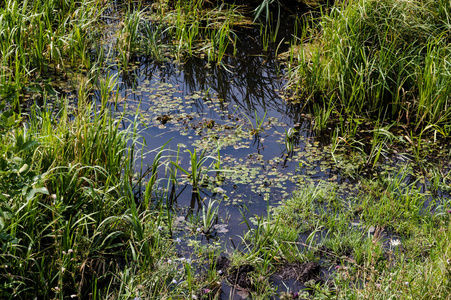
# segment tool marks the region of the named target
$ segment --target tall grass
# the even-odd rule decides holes
[[[165,165],[162,149],[158,153],[150,169],[150,178],[143,201],[137,197],[134,189],[137,181],[143,179],[135,174],[137,148],[142,147],[135,120],[128,128],[120,128],[125,122],[120,118],[114,119],[107,105],[96,106],[86,102],[80,103],[76,114],[67,110],[67,99],[62,99],[61,110],[52,110],[50,105],[32,105],[28,123],[22,123],[19,115],[8,110],[0,114],[0,191],[0,272],[0,298],[37,299],[57,298],[62,299],[73,297],[98,299],[113,298],[127,299],[136,297],[153,298],[163,295],[169,297],[189,297],[205,293],[204,274],[188,262],[177,257],[174,250],[172,220],[174,216],[170,202],[155,201],[156,205],[150,205],[151,197],[166,197],[160,192],[156,193],[159,182],[156,178],[157,170]],[[210,231],[217,220],[218,210],[212,203],[204,211],[204,232]],[[210,271],[209,280],[213,283],[217,281]],[[216,257],[205,258],[208,262],[207,268]],[[210,252],[202,249],[200,256]]]
[[[0,8],[0,55],[1,59],[0,66],[0,94],[2,98],[8,99],[12,102],[18,102],[28,85],[33,85],[33,81],[51,71],[62,71],[66,65],[83,65],[90,68],[90,48],[95,40],[95,32],[91,29],[97,22],[103,8],[102,2],[91,0],[85,0],[78,3],[63,1],[27,1],[7,0]]]
[[[115,48],[118,54],[118,60],[126,68],[131,57],[138,55],[147,55],[158,61],[175,58],[181,60],[191,56],[207,57],[209,61],[220,63],[230,46],[236,47],[236,37],[233,30],[234,25],[242,23],[244,19],[237,6],[224,4],[210,7],[206,1],[192,0],[188,1],[174,1],[170,4],[156,3],[150,6],[151,10],[140,6],[126,9],[124,13],[124,21],[119,23]]]
[[[236,37],[233,30],[234,26],[245,22],[244,16],[240,12],[237,6],[223,3],[223,4],[209,8],[205,1],[191,0],[189,1],[174,1],[174,9],[164,14],[160,14],[155,21],[166,26],[164,30],[164,36],[170,37],[170,42],[174,44],[171,51],[173,55],[178,58],[182,58],[187,55],[205,56],[211,61],[220,63],[230,45],[236,48]],[[163,37],[162,42],[166,41]]]
[[[312,40],[311,31],[305,31],[303,38],[304,42],[299,53],[299,63],[289,82],[296,89],[300,98],[308,102],[323,103],[326,111],[333,108],[342,118],[349,119],[361,117],[375,121],[388,120],[401,122],[419,132],[431,124],[442,126],[448,122],[451,110],[449,103],[449,81],[450,67],[448,63],[450,52],[448,32],[450,27],[449,18],[450,4],[442,1],[433,1],[355,0],[337,3],[329,10],[321,15],[315,36]],[[332,105],[330,99],[336,100]]]
[[[43,105],[33,104],[27,114],[9,109],[4,101],[0,106],[0,238],[2,246],[0,250],[0,273],[1,281],[0,298],[16,297],[21,299],[40,298],[97,297],[102,300],[107,294],[119,296],[123,282],[117,274],[123,272],[134,272],[135,276],[152,269],[163,255],[167,257],[172,246],[157,227],[170,223],[171,216],[165,210],[157,211],[140,204],[134,193],[136,148],[141,142],[136,130],[137,121],[131,121],[129,128],[122,128],[122,118],[113,118],[108,103],[115,88],[115,76],[100,78],[94,68],[89,78],[79,86],[77,109],[69,111],[68,99],[53,97],[51,103],[43,89]],[[87,95],[96,81],[102,98],[99,106],[89,103]],[[155,171],[162,163],[158,156],[153,165]],[[150,191],[157,184],[156,180],[151,180],[147,186]],[[139,264],[141,268],[129,268],[129,264]]]

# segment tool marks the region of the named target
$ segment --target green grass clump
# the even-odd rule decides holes
[[[147,7],[141,5],[125,11],[123,21],[119,25],[115,49],[118,51],[118,60],[126,68],[130,59],[139,55],[151,56],[154,60],[161,61],[170,58],[181,60],[193,56],[205,57],[210,61],[220,63],[228,50],[235,47],[236,39],[233,27],[246,21],[237,6],[225,4],[213,5],[204,1],[192,0],[188,1],[163,1],[157,2]]]
[[[96,40],[96,31],[92,29],[98,24],[99,18],[105,6],[99,1],[87,0],[77,2],[69,1],[28,1],[6,0],[0,8],[0,96],[4,99],[18,103],[27,88],[40,85],[38,79],[50,72],[61,72],[68,66],[83,66],[87,68],[91,68],[91,54],[92,46]]]
[[[297,90],[299,98],[313,102],[326,111],[332,110],[343,128],[354,119],[366,119],[379,123],[389,120],[401,122],[412,130],[421,132],[435,124],[448,131],[447,123],[450,117],[449,93],[450,67],[448,63],[451,52],[449,34],[450,23],[448,16],[451,10],[449,1],[438,1],[355,0],[336,3],[328,13],[323,13],[318,25],[318,33],[311,36],[304,32],[305,41],[299,53],[299,64],[292,73],[291,83]],[[345,133],[354,136],[353,129],[357,124]]]
[[[254,271],[250,274],[256,284],[252,293],[265,292],[268,297],[277,295],[285,297],[288,295],[271,289],[271,284],[257,281],[261,278],[279,274],[288,265],[295,263],[319,262],[324,271],[323,282],[305,282],[311,291],[311,299],[323,299],[330,296],[339,299],[354,299],[367,298],[384,299],[392,297],[406,299],[439,299],[448,298],[451,269],[449,265],[450,246],[449,212],[445,210],[446,205],[437,205],[441,199],[431,199],[429,193],[421,190],[416,182],[408,183],[406,179],[407,169],[396,175],[381,174],[378,180],[362,180],[361,191],[354,195],[341,195],[329,185],[307,186],[294,193],[292,197],[283,201],[280,206],[273,208],[266,218],[259,217],[253,218],[256,228],[251,228],[243,237],[243,244],[239,253],[234,253],[233,259],[236,265],[252,264]],[[425,204],[428,200],[429,207]]]
[[[138,273],[156,269],[161,256],[170,257],[172,244],[167,242],[167,237],[162,235],[157,225],[164,226],[167,221],[164,213],[139,207],[135,202],[132,186],[134,158],[134,148],[137,142],[133,128],[120,130],[120,119],[115,121],[107,110],[96,110],[85,104],[72,119],[65,108],[55,114],[46,107],[32,106],[28,124],[22,123],[21,116],[7,110],[1,114],[0,148],[0,235],[1,243],[0,256],[1,298],[17,297],[21,299],[40,298],[66,298],[72,295],[83,298],[93,293],[99,299],[118,293],[123,282],[119,275],[134,270]],[[139,265],[139,269],[129,267]]]
[[[238,6],[222,3],[221,5],[217,4],[213,4],[207,1],[191,0],[189,1],[173,1],[172,8],[166,4],[157,5],[150,17],[154,22],[158,23],[161,34],[160,39],[160,43],[162,42],[172,55],[180,59],[184,57],[194,55],[206,58],[219,64],[225,55],[229,48],[235,49],[237,39],[233,29],[234,26],[251,23],[245,19]],[[159,38],[148,30],[143,32],[143,38],[146,40],[152,40],[151,36]]]

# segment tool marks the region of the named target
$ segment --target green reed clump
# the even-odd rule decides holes
[[[48,107],[33,106],[29,115],[20,115],[9,110],[3,111],[0,116],[0,237],[1,243],[0,256],[1,298],[16,297],[20,299],[41,298],[67,298],[73,295],[83,299],[92,293],[101,299],[107,294],[117,294],[122,283],[117,273],[130,272],[129,265],[140,265],[135,274],[156,268],[157,260],[170,255],[171,246],[156,224],[164,225],[167,221],[165,214],[142,207],[136,203],[132,183],[134,176],[134,154],[138,139],[135,128],[136,124],[132,122],[130,128],[120,128],[121,119],[114,120],[106,107],[98,110],[88,103],[79,103],[78,113],[72,118],[67,109],[67,103],[63,103],[61,111],[54,111]],[[23,117],[28,117],[28,123],[23,123]]]
[[[147,41],[159,39],[160,43],[164,43],[170,54],[178,58],[188,55],[206,56],[210,61],[214,61],[220,63],[230,45],[235,48],[236,37],[233,31],[233,26],[243,23],[245,21],[237,6],[222,3],[221,5],[211,5],[205,1],[193,0],[188,1],[173,1],[171,9],[156,9],[151,17],[152,21],[158,24],[161,36],[154,35],[156,33],[149,30],[143,30],[143,40]]]
[[[299,63],[292,75],[290,82],[297,91],[300,98],[326,106],[325,111],[329,110],[328,106],[339,114],[341,123],[353,118],[362,117],[378,121],[387,120],[401,121],[416,130],[423,129],[430,124],[445,125],[451,113],[449,102],[449,91],[450,67],[448,63],[450,52],[448,31],[450,6],[446,1],[436,1],[354,0],[336,4],[328,14],[323,13],[314,39],[305,32],[305,41],[299,54]],[[333,105],[329,99],[334,99]]]
[[[187,56],[205,56],[211,61],[220,63],[230,45],[235,46],[236,39],[232,27],[236,24],[243,22],[243,17],[236,6],[223,4],[209,8],[204,1],[192,0],[190,1],[175,1],[171,4],[159,2],[150,6],[150,10],[145,8],[141,9],[141,5],[136,8],[129,8],[124,13],[123,21],[119,23],[115,48],[117,52],[119,62],[126,68],[131,57],[144,54],[150,56],[157,61],[161,61],[169,57],[180,59]]]
[[[133,12],[127,11],[123,21],[121,30],[120,30],[117,42],[117,48],[119,51],[119,56],[123,66],[125,68],[127,67],[130,56],[138,52],[140,47],[141,39],[139,29],[140,31],[140,23],[142,20],[142,12],[135,10]]]
[[[76,3],[72,1],[27,1],[7,0],[0,8],[0,94],[3,98],[18,101],[25,88],[40,76],[44,76],[48,71],[62,71],[66,65],[82,65],[89,68],[91,63],[90,58],[91,45],[95,44],[96,32],[93,28],[98,21],[104,7],[99,1],[87,0]]]

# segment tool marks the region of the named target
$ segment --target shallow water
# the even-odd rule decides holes
[[[265,52],[238,46],[238,55],[226,57],[223,62],[226,67],[210,64],[205,59],[193,58],[181,64],[169,62],[157,63],[143,59],[136,60],[129,72],[121,72],[118,81],[123,105],[126,103],[130,119],[138,112],[143,125],[140,133],[147,139],[147,150],[156,149],[169,141],[165,149],[171,149],[173,161],[180,146],[180,167],[189,169],[189,155],[185,150],[203,149],[217,157],[215,149],[220,148],[221,168],[226,170],[221,181],[214,179],[216,172],[207,172],[210,186],[200,189],[200,196],[206,204],[211,198],[220,202],[219,214],[224,226],[216,236],[224,240],[241,234],[247,229],[241,211],[247,217],[266,214],[267,205],[274,205],[290,195],[299,186],[326,181],[341,184],[343,191],[349,188],[349,180],[341,178],[328,153],[328,146],[320,143],[313,132],[310,120],[299,105],[288,104],[281,94],[285,85],[284,68],[275,60],[275,49]],[[181,215],[188,215],[188,207],[192,204],[192,190],[183,179],[177,191],[177,206]],[[144,167],[153,163],[154,154],[148,154],[143,161]],[[193,210],[199,212],[201,203],[195,203]],[[261,129],[257,134],[255,130],[261,120]],[[210,165],[215,160],[209,159],[204,166]]]

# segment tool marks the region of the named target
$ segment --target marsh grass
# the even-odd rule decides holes
[[[236,37],[233,30],[233,26],[244,23],[244,18],[237,6],[223,3],[217,6],[210,7],[205,1],[192,0],[188,1],[175,1],[170,5],[162,3],[156,4],[149,7],[142,6],[140,10],[135,7],[129,7],[125,12],[124,21],[120,23],[117,35],[116,49],[119,55],[119,61],[125,69],[131,57],[144,54],[150,56],[158,61],[175,58],[182,61],[191,56],[207,57],[208,60],[220,64],[230,47],[236,47]]]
[[[188,169],[183,168],[180,166],[179,155],[180,148],[177,152],[177,156],[175,162],[173,160],[172,164],[177,170],[181,171],[184,175],[188,177],[190,183],[193,189],[193,192],[198,193],[202,181],[206,172],[214,172],[221,171],[214,168],[217,165],[217,157],[211,155],[207,155],[206,150],[202,150],[199,155],[196,149],[191,150],[187,149],[186,152],[189,153],[190,160],[190,164]],[[208,160],[213,161],[207,166]]]
[[[2,282],[1,296],[25,299],[32,297],[53,298],[66,298],[72,295],[83,298],[91,293],[100,299],[110,295],[122,296],[123,280],[130,280],[156,267],[161,257],[172,257],[172,244],[167,242],[169,237],[158,226],[170,229],[170,211],[149,209],[136,201],[133,189],[136,147],[141,143],[136,131],[136,121],[130,123],[130,128],[121,128],[121,119],[114,120],[107,105],[96,106],[88,103],[80,103],[76,115],[69,112],[66,103],[56,112],[48,105],[31,107],[27,123],[22,123],[21,116],[9,110],[2,112],[1,148],[2,152],[1,162],[0,233],[2,244],[0,259]],[[162,163],[157,156],[154,164],[157,168]],[[168,277],[172,271],[165,271]],[[167,283],[159,287],[164,289]]]
[[[140,49],[140,44],[142,41],[140,37],[140,26],[142,26],[141,22],[143,18],[143,13],[139,10],[132,10],[134,11],[127,10],[124,17],[124,21],[121,23],[122,27],[118,34],[117,44],[117,48],[119,53],[119,60],[121,63],[123,68],[127,69],[129,61],[132,55],[136,54]]]
[[[189,168],[181,168],[179,155],[172,164],[163,145],[155,150],[155,158],[148,168],[141,166],[141,174],[135,174],[147,144],[139,135],[138,118],[127,121],[123,115],[112,114],[110,105],[119,99],[115,76],[103,70],[106,57],[112,56],[125,70],[136,55],[145,54],[159,61],[169,57],[182,59],[192,55],[206,56],[218,64],[237,43],[234,26],[246,23],[238,7],[224,4],[214,7],[205,1],[174,1],[172,8],[160,0],[150,13],[139,1],[121,11],[112,52],[104,54],[101,16],[109,6],[108,1],[8,1],[0,3],[0,170],[0,298],[39,299],[65,299],[71,297],[98,299],[219,298],[223,277],[216,271],[219,243],[207,245],[195,240],[186,241],[192,251],[188,259],[176,253],[175,242],[182,244],[175,203],[179,171],[185,175],[198,198],[208,170],[220,175],[221,157],[218,149],[212,156],[197,150],[189,151]],[[449,19],[450,4],[445,1],[430,1],[357,0],[338,4],[321,15],[320,31],[305,31],[297,68],[287,71],[292,76],[291,87],[312,104],[318,132],[324,131],[331,123],[335,125],[332,150],[338,166],[338,146],[353,147],[362,152],[361,163],[375,170],[388,154],[388,145],[402,141],[412,145],[411,154],[422,174],[404,168],[398,173],[381,173],[372,179],[357,177],[361,193],[344,195],[331,184],[305,186],[276,208],[268,207],[267,215],[244,218],[248,230],[241,237],[241,245],[231,254],[233,266],[251,264],[249,295],[255,299],[282,296],[268,278],[289,263],[319,262],[331,274],[323,279],[328,284],[308,283],[312,298],[440,298],[449,297],[449,239],[450,201],[437,197],[439,192],[449,190],[449,174],[439,167],[427,171],[426,154],[430,146],[422,138],[431,132],[445,136],[449,134]],[[51,85],[52,75],[64,75],[71,68],[80,69],[73,87],[78,101],[75,110]],[[219,207],[213,200],[203,206],[202,213],[191,218],[202,226],[205,236],[212,232],[220,214]],[[257,137],[264,129],[266,114],[262,117],[248,118],[251,134]],[[275,41],[280,23],[275,28],[261,26],[266,45]],[[295,146],[295,132],[289,129],[284,137],[287,153]],[[391,130],[400,122],[405,122],[406,134],[396,135]],[[36,93],[39,99],[26,107],[24,93]],[[363,131],[372,137],[370,141],[348,139]],[[98,105],[91,103],[89,93],[97,90],[100,98]]]
[[[212,232],[214,228],[214,225],[218,223],[218,216],[219,208],[218,206],[214,206],[216,201],[211,201],[210,199],[210,202],[202,207],[202,230],[204,234],[208,234]]]
[[[149,171],[144,200],[137,199],[134,189],[136,182],[147,175],[136,177],[134,166],[139,158],[142,141],[136,129],[137,121],[129,121],[129,128],[121,128],[122,119],[113,119],[108,106],[84,103],[73,117],[64,104],[62,110],[53,111],[50,107],[33,105],[28,125],[23,127],[12,113],[3,113],[2,152],[9,155],[2,155],[0,233],[2,244],[0,256],[2,283],[1,297],[18,297],[24,299],[32,297],[55,298],[66,298],[72,295],[82,298],[90,296],[99,299],[110,297],[125,299],[132,297],[158,297],[162,295],[178,297],[202,296],[210,289],[213,296],[218,290],[216,284],[218,273],[200,266],[214,266],[215,256],[207,256],[211,249],[199,248],[199,266],[192,265],[191,261],[176,258],[172,235],[174,231],[172,219],[176,216],[171,203],[153,198],[170,196],[155,192],[161,181],[156,176],[159,169],[167,170],[172,165],[167,163],[163,147],[157,150],[154,162]],[[204,232],[210,232],[218,217],[218,209],[212,201],[203,211]],[[194,163],[198,172],[203,165]]]
[[[231,43],[234,48],[235,46],[236,37],[232,29],[234,25],[242,23],[244,19],[236,6],[224,4],[220,6],[211,9],[204,7],[203,1],[176,1],[174,11],[168,14],[165,20],[170,26],[167,31],[177,42],[177,53],[182,54],[187,52],[191,55],[193,54],[206,53],[207,59],[220,63]]]
[[[431,199],[431,194],[422,189],[423,185],[408,180],[411,170],[403,169],[396,173],[381,174],[379,180],[362,180],[361,191],[354,195],[342,195],[328,184],[302,188],[290,198],[283,201],[280,206],[271,209],[267,217],[256,217],[246,222],[254,221],[255,228],[249,227],[249,231],[242,237],[243,249],[235,254],[233,260],[242,265],[247,263],[256,266],[251,278],[258,278],[275,274],[288,263],[320,262],[322,270],[329,270],[330,274],[322,278],[324,283],[304,283],[311,288],[311,299],[321,299],[332,296],[339,299],[370,297],[381,299],[394,296],[404,298],[419,297],[423,299],[447,297],[448,293],[449,268],[447,263],[449,234],[448,225],[450,216],[445,207],[435,203],[441,203],[442,199]],[[260,286],[250,292],[266,290],[267,296],[274,296],[276,292],[270,289],[271,284],[261,282],[266,288]],[[284,297],[289,297],[282,290],[278,290],[277,295]]]
[[[95,42],[95,31],[90,29],[98,23],[98,19],[104,8],[98,1],[83,1],[76,5],[66,2],[44,1],[18,1],[10,0],[5,2],[0,9],[0,38],[1,74],[0,78],[1,86],[0,91],[2,98],[18,102],[26,87],[39,77],[50,71],[61,72],[68,65],[82,65],[89,68],[91,61],[90,53],[91,47]]]
[[[263,117],[259,117],[257,111],[254,112],[255,117],[253,119],[256,121],[252,121],[251,117],[243,113],[243,115],[248,121],[250,125],[250,134],[253,136],[257,136],[262,133],[264,133],[264,126],[267,112],[264,113]]]
[[[444,129],[450,115],[449,98],[449,67],[447,63],[449,55],[449,40],[447,36],[449,4],[431,1],[390,1],[355,0],[337,3],[329,9],[322,11],[320,22],[301,33],[302,48],[298,53],[299,63],[291,74],[290,84],[304,102],[312,102],[324,113],[315,116],[322,116],[331,110],[337,111],[340,119],[350,120],[364,118],[380,124],[382,120],[386,122],[399,122],[418,133],[432,124]],[[355,127],[360,128],[357,123],[341,134],[355,136]]]

